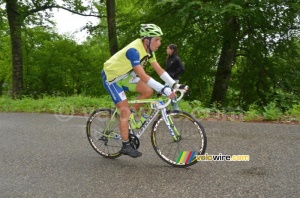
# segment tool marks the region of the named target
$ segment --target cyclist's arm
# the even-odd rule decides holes
[[[139,78],[149,86],[158,92],[162,91],[164,87],[162,84],[156,81],[147,74],[140,63],[139,59],[139,55],[136,49],[132,48],[131,48],[126,52],[126,56],[130,61],[134,71],[139,77]],[[169,81],[172,80],[171,84],[167,82],[170,86],[174,86],[172,85],[176,83],[175,82],[160,66],[154,58],[152,62],[151,60],[151,65],[154,64],[154,67],[158,69],[157,71],[161,78],[166,82],[166,77],[162,77],[167,75]],[[169,94],[166,95],[170,95],[170,92]]]
[[[133,68],[135,72],[140,78],[143,82],[144,82],[150,87],[154,89],[155,91],[160,92],[161,92],[166,95],[171,99],[176,96],[174,92],[170,88],[163,85],[152,78],[147,74],[146,73],[142,66],[143,65],[138,65]]]
[[[176,83],[164,69],[160,66],[158,62],[154,61],[156,62],[151,62],[151,64],[154,69],[163,81],[172,88],[173,88],[173,87]]]
[[[133,67],[133,69],[134,71],[141,80],[146,83],[150,80],[151,77],[146,73],[142,65],[137,65]]]
[[[149,60],[149,61],[151,65],[154,69],[156,72],[165,83],[172,88],[176,83],[175,82],[170,76],[159,64],[156,59],[155,53],[153,53],[153,55]]]
[[[165,71],[159,64],[159,63],[155,61],[156,62],[152,62],[150,63],[158,75],[161,76]]]
[[[147,83],[149,81],[150,77],[151,76],[147,75],[143,68],[143,67],[140,62],[140,58],[139,54],[136,49],[132,48],[131,48],[126,52],[126,56],[129,60],[130,61],[134,71],[139,77],[143,82]]]

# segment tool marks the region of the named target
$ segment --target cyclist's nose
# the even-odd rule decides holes
[[[161,41],[159,39],[158,44],[158,48],[161,44]]]

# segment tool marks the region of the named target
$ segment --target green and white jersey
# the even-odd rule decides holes
[[[152,62],[156,62],[156,58],[154,52],[152,52],[152,56],[146,51],[144,47],[141,39],[136,39],[136,40],[132,42],[114,55],[108,60],[104,63],[104,65],[103,69],[106,75],[108,83],[109,82],[115,82],[121,79],[122,79],[126,78],[133,69],[134,66],[140,65],[145,66],[148,61],[151,63]]]

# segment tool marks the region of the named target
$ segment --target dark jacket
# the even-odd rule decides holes
[[[166,72],[175,80],[179,80],[180,78],[180,76],[185,70],[184,66],[180,59],[177,55],[173,55],[169,56],[166,62]]]

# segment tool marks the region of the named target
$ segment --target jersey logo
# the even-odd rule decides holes
[[[146,64],[150,57],[147,55],[143,57],[140,61],[140,62],[142,66],[146,66]]]

